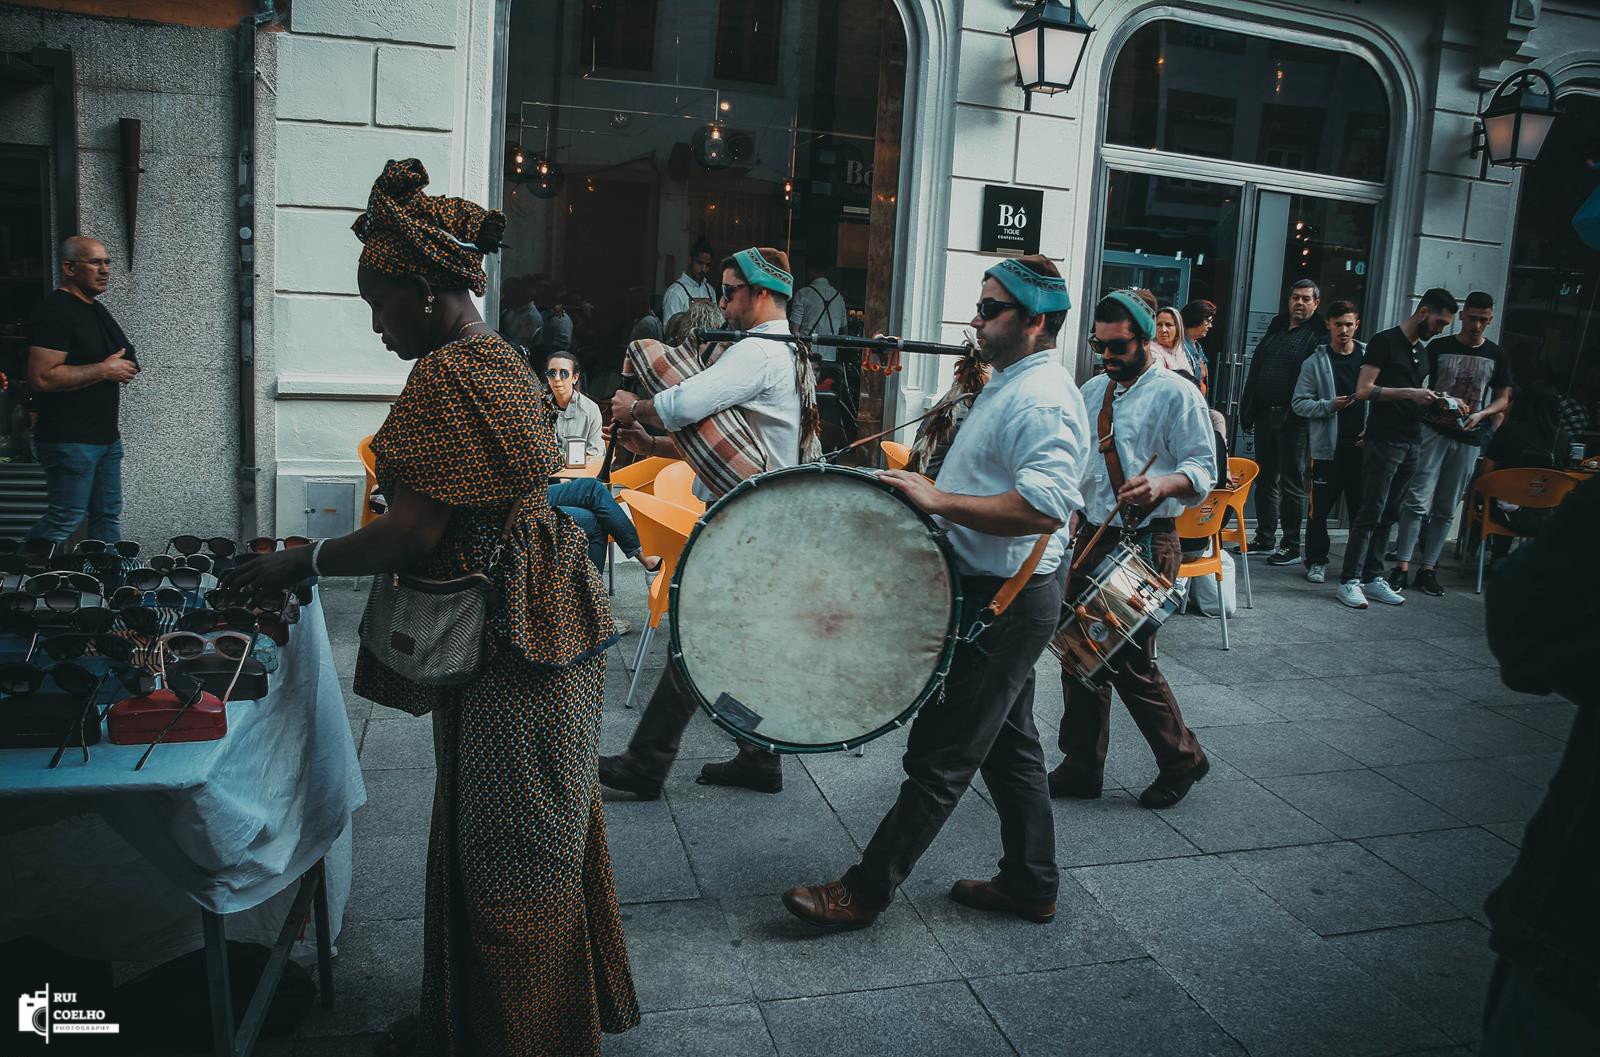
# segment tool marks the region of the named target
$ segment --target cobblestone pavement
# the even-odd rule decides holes
[[[787,915],[777,895],[793,883],[833,879],[852,862],[897,791],[903,734],[869,744],[866,753],[785,760],[786,789],[776,796],[695,785],[700,761],[728,755],[728,739],[698,716],[662,801],[607,800],[610,835],[644,1020],[640,1029],[605,1040],[606,1057],[630,1055],[916,1055],[1364,1057],[1472,1052],[1490,961],[1481,900],[1510,867],[1521,832],[1554,768],[1574,710],[1566,702],[1511,693],[1500,683],[1483,639],[1481,603],[1468,576],[1445,570],[1446,595],[1358,612],[1339,607],[1332,590],[1253,560],[1254,604],[1231,621],[1233,650],[1222,652],[1216,621],[1182,616],[1161,633],[1161,662],[1213,763],[1212,774],[1172,811],[1145,812],[1132,799],[1155,774],[1151,755],[1126,715],[1116,705],[1104,798],[1055,803],[1062,882],[1058,918],[1045,927],[966,910],[947,899],[953,879],[991,876],[999,851],[997,818],[979,782],[875,927],[848,935],[820,935]],[[420,971],[423,863],[433,775],[430,725],[348,695],[361,593],[352,585],[331,585],[325,593],[371,800],[356,819],[354,887],[338,956],[338,1006],[312,1014],[296,1040],[267,1049],[275,1057],[365,1054],[371,1033],[414,1006]],[[624,705],[629,673],[615,652],[608,676],[602,752],[620,751],[637,719]],[[1048,659],[1042,664],[1037,712],[1051,765],[1062,694]],[[616,572],[616,608],[636,625],[643,623],[643,572],[629,562]],[[642,698],[665,661],[659,645],[644,661]],[[632,660],[637,631],[621,644]]]

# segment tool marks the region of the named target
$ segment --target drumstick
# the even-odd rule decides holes
[[[1119,504],[1113,512],[1111,517],[1099,526],[1087,544],[1077,556],[1069,570],[1069,576],[1075,574],[1087,556],[1093,549],[1110,523],[1123,516],[1124,509],[1128,504]],[[1152,455],[1147,461],[1137,476],[1145,475],[1156,460],[1156,456]]]

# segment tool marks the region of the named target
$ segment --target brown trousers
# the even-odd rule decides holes
[[[1152,750],[1162,774],[1187,772],[1204,758],[1197,739],[1184,722],[1176,698],[1153,658],[1146,652],[1119,661],[1120,672],[1112,678],[1110,688],[1094,691],[1063,672],[1064,715],[1059,734],[1059,745],[1068,766],[1081,775],[1093,778],[1102,775],[1109,742],[1111,688],[1115,689]],[[1152,533],[1151,544],[1156,570],[1169,578],[1175,577],[1182,560],[1178,537],[1169,531]],[[1068,600],[1074,599],[1089,585],[1085,576],[1121,542],[1117,533],[1109,528],[1086,558],[1065,593]]]

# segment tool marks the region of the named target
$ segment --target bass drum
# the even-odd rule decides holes
[[[743,482],[707,510],[684,546],[671,585],[671,659],[715,722],[741,740],[781,753],[826,752],[850,749],[903,725],[940,688],[954,653],[961,599],[954,563],[941,529],[908,499],[870,473],[818,463],[764,473]]]

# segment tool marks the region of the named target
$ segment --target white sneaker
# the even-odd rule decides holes
[[[1340,584],[1337,594],[1340,602],[1349,607],[1359,609],[1365,609],[1369,607],[1361,585],[1358,581],[1348,581]]]
[[[1308,569],[1306,576],[1307,581],[1317,584],[1321,584],[1325,582],[1327,568],[1326,564],[1313,564]]]
[[[1364,585],[1364,593],[1371,596],[1376,601],[1389,605],[1402,605],[1405,601],[1404,597],[1389,585],[1381,576]]]

